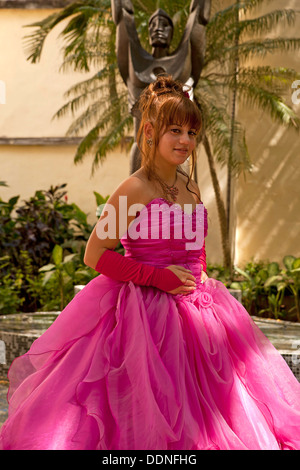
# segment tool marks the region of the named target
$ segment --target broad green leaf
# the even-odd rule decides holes
[[[288,255],[283,258],[283,262],[285,266],[288,270],[291,270],[293,268],[293,264],[295,260],[295,257],[291,255]]]
[[[51,264],[48,264],[44,266],[39,269],[39,272],[46,272],[51,271],[55,269],[55,265],[50,263]]]
[[[272,262],[268,264],[268,272],[269,276],[275,276],[279,273],[280,269],[279,268],[279,264],[276,262]]]
[[[71,262],[67,262],[69,263],[64,263],[63,266],[64,269],[68,275],[72,278],[74,277],[75,271],[75,267],[73,263]]]
[[[264,284],[264,287],[270,287],[272,285],[277,285],[278,282],[282,281],[282,276],[276,275],[274,276],[272,276],[268,279],[267,280]]]
[[[292,265],[292,269],[295,270],[299,268],[300,268],[300,258],[296,258],[293,263]]]
[[[237,267],[235,267],[236,271],[241,274],[245,277],[251,282],[252,282],[252,278],[248,275],[248,273]]]
[[[68,263],[78,256],[78,254],[77,253],[73,253],[68,255],[67,254],[64,258],[64,262],[62,263]]]
[[[55,245],[55,246],[52,253],[52,257],[55,264],[57,266],[62,263],[63,255],[63,250],[61,246],[59,245]]]
[[[43,283],[42,284],[44,285],[48,283],[46,282],[49,282],[52,277],[55,276],[55,271],[48,271],[50,272],[46,272],[43,279]]]

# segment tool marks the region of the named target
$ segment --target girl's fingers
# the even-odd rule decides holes
[[[194,276],[192,275],[188,275],[187,280],[186,278],[186,282],[191,282],[195,283],[196,280]]]
[[[192,272],[191,270],[183,267],[184,266],[176,265],[176,268],[183,271],[191,274]]]
[[[190,269],[184,268],[184,267],[179,265],[175,265],[177,270],[179,270],[185,273],[186,273],[187,277],[187,279],[191,280],[195,282],[196,280]]]
[[[185,285],[192,286],[196,286],[196,282],[192,279],[188,279],[185,283]]]
[[[191,284],[193,285],[185,285],[181,287],[182,291],[186,292],[190,292],[195,290],[196,286],[197,285]]]

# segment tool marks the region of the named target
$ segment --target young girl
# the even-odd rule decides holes
[[[300,449],[300,386],[284,360],[254,323],[244,308],[228,291],[222,283],[206,276],[204,239],[207,233],[207,212],[202,202],[198,186],[180,168],[190,155],[193,162],[197,135],[201,127],[201,117],[197,108],[180,85],[168,77],[160,77],[146,89],[140,100],[142,119],[139,137],[142,159],[142,167],[122,183],[110,198],[87,244],[85,262],[101,274],[87,285],[70,303],[46,332],[35,341],[28,352],[14,361],[9,372],[9,418],[2,427],[0,439],[2,449],[83,450],[202,450],[207,449],[230,450],[251,450]],[[114,251],[120,239],[125,249],[125,257]]]

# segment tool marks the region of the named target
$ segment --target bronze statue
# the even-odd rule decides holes
[[[140,157],[136,142],[136,138],[140,121],[138,113],[134,106],[137,102],[143,89],[156,79],[157,75],[164,73],[172,75],[175,80],[179,80],[183,83],[187,83],[193,88],[197,85],[204,62],[205,46],[205,27],[209,20],[211,0],[192,0],[188,20],[181,40],[177,48],[173,53],[169,54],[174,28],[172,20],[166,12],[160,9],[155,11],[149,20],[149,37],[152,48],[152,55],[143,49],[139,40],[134,19],[134,9],[130,0],[111,0],[112,12],[113,19],[117,27],[117,33],[116,48],[118,65],[122,78],[128,89],[129,110],[134,118],[134,134],[135,140],[131,152],[131,164],[130,173],[135,172],[140,166]]]

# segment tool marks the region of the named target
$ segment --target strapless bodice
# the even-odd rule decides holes
[[[180,205],[172,203],[163,198],[157,198],[150,201],[139,213],[120,240],[125,250],[125,257],[131,257],[141,262],[159,267],[165,267],[171,265],[180,265],[192,270],[195,277],[199,277],[201,273],[201,265],[199,260],[202,250],[204,239],[207,234],[207,211],[203,203],[198,203],[192,213],[188,213],[183,210]]]

